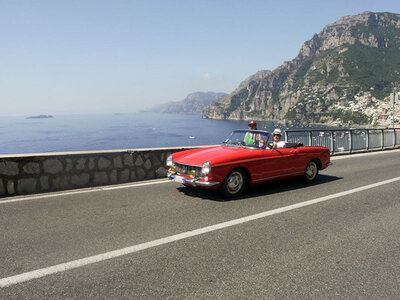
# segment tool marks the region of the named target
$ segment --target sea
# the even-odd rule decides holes
[[[132,149],[143,148],[188,146],[211,145],[221,144],[228,136],[232,130],[247,128],[247,121],[202,119],[200,115],[180,114],[166,114],[147,112],[138,112],[136,113],[120,113],[76,115],[55,115],[51,118],[30,119],[25,116],[14,116],[0,117],[0,154],[17,154],[103,150]],[[280,128],[283,132],[286,128],[284,125],[266,121],[258,121],[258,130],[271,131],[275,128]]]

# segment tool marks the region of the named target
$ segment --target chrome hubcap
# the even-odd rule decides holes
[[[308,165],[305,173],[308,180],[313,180],[317,173],[318,168],[315,162],[310,162]]]
[[[233,172],[229,177],[227,183],[227,188],[228,192],[232,194],[236,193],[242,188],[244,180],[242,174],[239,172]]]

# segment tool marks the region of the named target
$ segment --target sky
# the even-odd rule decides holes
[[[400,13],[400,0],[351,0],[320,1],[220,0],[130,0],[48,0],[0,0],[0,116],[51,114],[78,114],[135,112],[165,102],[182,100],[190,93],[199,91],[232,92],[244,79],[260,70],[271,70],[296,57],[302,44],[329,24],[338,20],[343,16],[359,14],[365,11]]]

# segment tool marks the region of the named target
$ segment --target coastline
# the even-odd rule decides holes
[[[298,123],[292,120],[272,119],[267,120],[258,118],[245,119],[235,118],[214,118],[206,117],[203,115],[201,116],[203,119],[218,120],[243,121],[247,121],[252,120],[262,122],[268,122],[281,125],[286,127],[290,126],[291,127],[309,127],[307,126],[318,127],[316,126],[325,127],[343,129],[349,129],[353,128],[360,129],[388,129],[393,127],[385,125],[373,125],[369,124],[367,125],[357,124],[345,125],[347,124],[327,123],[310,123],[306,124],[302,123]],[[400,128],[398,125],[393,128]]]

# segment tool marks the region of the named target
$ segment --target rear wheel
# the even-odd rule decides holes
[[[309,162],[306,168],[304,175],[304,180],[307,182],[314,182],[317,176],[319,171],[318,164],[315,160],[313,160]]]
[[[221,190],[224,195],[231,198],[236,197],[242,194],[245,189],[247,184],[247,180],[246,175],[243,171],[239,169],[234,169],[236,170],[231,171],[226,177],[221,187]]]

